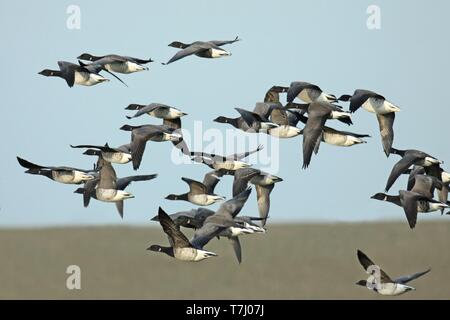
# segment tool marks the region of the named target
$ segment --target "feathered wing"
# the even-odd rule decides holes
[[[379,128],[383,146],[384,151],[387,157],[388,155],[389,157],[392,146],[394,137],[394,134],[393,125],[395,118],[395,114],[396,113],[392,112],[391,113],[383,114],[377,114],[377,118],[379,123]]]

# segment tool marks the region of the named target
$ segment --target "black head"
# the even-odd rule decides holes
[[[337,100],[345,102],[349,101],[352,97],[353,96],[347,95],[341,95]]]
[[[133,126],[129,125],[125,124],[127,125],[123,125],[120,129],[121,130],[127,131],[131,131],[135,128]]]
[[[213,120],[214,122],[225,123],[229,123],[229,120],[231,119],[221,116],[220,116]]]
[[[87,155],[100,156],[101,156],[101,151],[92,149],[87,149],[83,154]]]
[[[188,47],[188,45],[178,41],[173,41],[175,42],[170,43],[168,46],[176,48],[183,49],[187,47]]]
[[[57,76],[57,72],[53,70],[47,69],[43,69],[45,70],[40,71],[38,74],[49,77],[50,76]]]
[[[165,197],[165,199],[170,200],[179,200],[181,198],[180,195],[170,194],[169,195]]]
[[[387,196],[386,194],[382,193],[377,193],[370,198],[372,199],[380,200],[382,201],[386,200]]]
[[[365,280],[359,280],[359,281],[355,283],[357,285],[367,287],[367,281]]]
[[[157,245],[152,245],[148,248],[146,249],[152,251],[157,252],[162,252],[163,250],[163,248],[161,246]]]
[[[77,57],[77,59],[79,59],[89,61],[94,61],[94,56],[90,55],[92,54],[86,53],[84,53]]]
[[[177,218],[173,220],[176,225],[181,226],[185,226],[189,225],[191,221],[189,220],[191,219],[185,216],[178,216]]]

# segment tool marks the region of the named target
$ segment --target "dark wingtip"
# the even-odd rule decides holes
[[[130,116],[124,116],[128,119],[132,119],[134,117]]]

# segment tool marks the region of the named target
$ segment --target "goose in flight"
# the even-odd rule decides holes
[[[130,146],[132,158],[133,168],[136,171],[139,167],[148,141],[160,142],[172,141],[176,147],[187,153],[189,152],[181,134],[177,130],[166,125],[146,125],[138,126],[124,125],[119,129],[126,131],[131,131],[131,141]]]
[[[65,184],[81,184],[93,179],[94,179],[94,174],[93,170],[87,170],[79,169],[71,167],[59,166],[43,166],[32,163],[22,158],[17,157],[19,164],[23,167],[27,169],[25,173],[45,176],[46,177],[54,181]]]
[[[392,144],[393,144],[394,134],[393,126],[395,118],[395,113],[400,111],[400,108],[387,100],[381,95],[372,91],[361,89],[356,89],[353,95],[343,95],[337,99],[340,101],[350,101],[350,112],[354,112],[361,107],[367,111],[376,114],[379,124],[379,129],[382,140],[383,147],[386,157],[390,155]]]
[[[212,204],[218,201],[224,200],[225,198],[214,193],[214,189],[217,184],[220,180],[214,171],[213,171],[206,174],[204,178],[203,182],[196,181],[188,178],[183,177],[182,180],[189,185],[189,192],[184,193],[179,195],[171,194],[166,197],[166,199],[171,200],[182,200],[190,202],[197,205],[203,206],[207,206]]]
[[[240,40],[237,36],[234,40],[216,41],[216,40],[204,42],[202,41],[197,41],[190,44],[186,44],[178,41],[173,42],[168,46],[181,49],[183,49],[178,52],[166,63],[161,64],[166,65],[186,57],[193,54],[199,57],[206,58],[218,58],[226,56],[231,56],[231,53],[220,47],[227,44],[231,44]]]
[[[370,290],[374,291],[381,295],[392,296],[396,296],[415,289],[416,288],[406,285],[407,283],[428,273],[431,269],[409,275],[398,277],[400,278],[393,279],[383,270],[370,259],[366,254],[359,250],[357,250],[357,256],[360,263],[364,269],[371,277],[367,280],[360,280],[355,284],[366,287]]]
[[[287,91],[287,102],[289,103],[293,102],[295,98],[299,98],[306,103],[316,102],[320,101],[327,102],[337,102],[336,96],[322,91],[322,89],[318,86],[307,82],[297,81],[291,83],[289,88]]]
[[[164,232],[168,237],[170,246],[166,247],[158,245],[151,245],[147,250],[164,253],[178,260],[192,262],[197,262],[208,258],[218,256],[213,252],[207,251],[202,248],[223,229],[219,228],[210,232],[204,232],[190,241],[188,239],[180,230],[177,226],[162,208],[159,206],[158,220]]]
[[[130,119],[142,116],[142,115],[147,114],[154,117],[167,120],[172,120],[180,118],[188,114],[185,113],[176,108],[164,104],[156,103],[151,103],[147,105],[135,104],[130,104],[124,109],[129,110],[137,110],[134,116],[126,116],[127,119]]]
[[[406,150],[402,150],[391,148],[390,153],[396,154],[402,157],[394,166],[389,176],[386,184],[385,191],[388,191],[398,178],[402,174],[407,171],[410,166],[414,165],[418,165],[427,168],[431,174],[439,179],[440,175],[439,169],[439,164],[444,163],[440,160],[435,158],[424,152],[417,150],[412,149]],[[437,171],[438,173],[432,173]]]
[[[99,72],[98,68],[91,67],[89,66],[79,65],[64,61],[58,61],[59,70],[55,70],[45,69],[39,72],[39,74],[48,77],[58,77],[64,79],[69,87],[73,87],[75,85],[92,86],[103,82],[110,81],[106,78],[97,73]]]
[[[211,168],[215,170],[225,169],[226,170],[235,170],[251,166],[251,165],[241,160],[247,157],[252,154],[257,152],[263,149],[263,145],[259,145],[256,149],[249,151],[241,153],[237,153],[225,156],[220,155],[201,152],[190,152],[191,159],[196,162],[205,164]]]
[[[107,142],[104,146],[92,145],[70,145],[71,148],[89,148],[82,154],[97,156],[101,156],[102,159],[109,162],[119,164],[125,164],[131,161],[131,149],[129,144],[122,145],[116,148],[110,147]]]

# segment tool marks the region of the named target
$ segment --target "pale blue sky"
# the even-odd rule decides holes
[[[211,121],[219,115],[235,116],[234,107],[252,107],[272,85],[286,85],[295,80],[309,81],[336,95],[352,93],[357,87],[377,91],[401,107],[395,123],[394,147],[401,148],[417,148],[450,162],[447,137],[450,108],[447,102],[450,47],[448,41],[450,4],[445,1],[377,1],[171,1],[157,2],[127,1],[119,5],[104,1],[47,1],[31,2],[2,0],[0,4],[0,31],[3,44],[0,52],[2,105],[1,127],[2,143],[0,190],[0,226],[33,226],[75,224],[146,224],[160,205],[170,213],[195,207],[188,203],[163,200],[168,193],[183,193],[187,186],[179,178],[183,176],[201,180],[208,168],[197,165],[173,165],[169,160],[171,145],[167,143],[150,143],[138,173],[159,173],[157,180],[131,185],[128,190],[137,196],[125,203],[125,217],[122,222],[113,204],[92,201],[88,209],[83,208],[81,197],[72,193],[76,186],[57,184],[43,177],[26,175],[15,159],[17,154],[37,164],[91,167],[94,159],[69,148],[69,144],[122,144],[128,142],[129,134],[117,129],[124,123],[158,123],[156,119],[144,118],[126,121],[124,107],[131,103],[161,102],[178,107],[190,115],[182,121],[185,128],[191,131],[195,120],[202,120],[204,127],[215,127],[224,130],[228,127]],[[354,126],[350,128],[333,122],[327,123],[333,127],[373,135],[368,144],[345,149],[323,144],[308,170],[301,170],[301,137],[280,141],[280,176],[285,179],[272,192],[271,222],[294,220],[336,221],[404,219],[402,208],[368,199],[371,195],[382,190],[396,157],[386,158],[382,150],[376,117],[360,109],[354,116]],[[154,59],[150,71],[122,76],[129,88],[116,81],[92,87],[68,88],[62,79],[47,79],[37,74],[42,68],[55,68],[58,60],[74,61],[83,51],[99,55],[111,53]],[[175,40],[189,42],[197,40],[232,39],[238,34],[243,40],[225,48],[234,53],[231,57],[211,60],[189,57],[168,66],[161,66],[177,51],[166,45]],[[366,28],[366,7],[376,3],[381,9],[381,29],[373,31]],[[81,7],[81,30],[66,29],[66,9],[71,3]],[[256,196],[254,191],[242,214],[257,215]],[[216,188],[219,194],[231,196],[231,179],[227,178]],[[115,166],[119,176],[135,174],[130,166]],[[404,179],[394,185],[392,192],[404,187]]]

